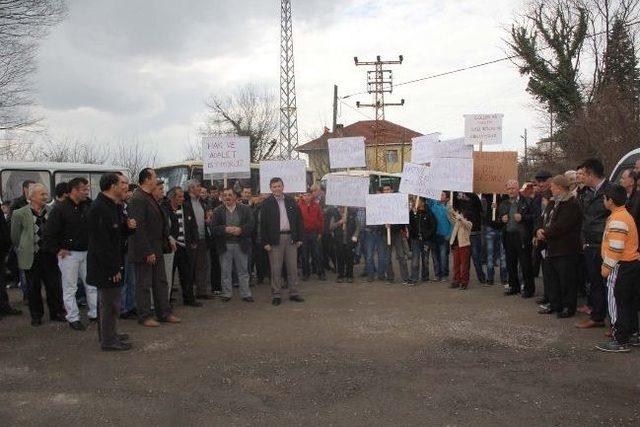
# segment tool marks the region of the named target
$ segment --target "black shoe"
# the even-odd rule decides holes
[[[42,320],[40,319],[32,319],[31,322],[31,326],[37,327],[42,325]]]
[[[296,295],[289,297],[290,302],[291,301],[298,302],[303,302],[305,301],[302,297],[298,295]]]
[[[281,299],[279,298],[273,298],[272,301],[272,305],[275,306],[279,306],[281,303]]]
[[[9,306],[3,309],[0,314],[3,315],[8,316],[12,316],[21,315],[22,313],[22,311]]]
[[[75,322],[70,322],[69,325],[73,330],[78,331],[85,331],[86,329],[86,327],[79,321],[73,321]]]
[[[555,310],[549,307],[547,308],[539,309],[538,314],[552,314],[556,311]],[[560,313],[558,313],[558,318],[560,315]]]
[[[118,337],[119,341],[126,341],[130,339],[130,336],[127,334],[117,334],[117,339]]]
[[[196,295],[195,299],[209,300],[213,299],[213,296],[209,295]]]
[[[94,323],[98,321],[98,318],[96,317],[89,317],[88,320],[92,323]]]
[[[253,303],[254,301],[253,297],[249,296],[251,297],[246,297],[242,298],[242,300],[249,303]]]
[[[562,311],[558,312],[557,317],[557,318],[561,319],[573,317],[575,313],[571,313],[568,308],[564,308]]]
[[[303,275],[302,280],[302,281],[306,281],[305,282],[309,280],[309,275]]]
[[[532,298],[534,297],[534,293],[530,293],[526,292],[524,294],[523,292],[521,296],[523,299],[527,299]]]
[[[56,322],[66,322],[66,320],[65,316],[61,314],[57,314],[57,315],[50,316],[50,320]]]
[[[220,298],[222,302],[229,302],[231,299],[231,297],[222,297]]]
[[[203,304],[194,300],[195,301],[185,302],[184,301],[183,305],[193,307],[202,307],[203,305]]]
[[[545,297],[541,297],[537,299],[536,300],[536,304],[540,305],[544,305],[549,303],[549,300]]]
[[[516,295],[520,293],[518,290],[514,289],[510,289],[510,290],[504,292],[505,297],[506,296],[509,296]]]
[[[108,346],[103,346],[100,348],[104,351],[127,351],[131,349],[132,348],[132,344],[128,343],[118,343],[120,344],[116,344]]]
[[[326,281],[327,279],[326,275],[324,274],[323,274],[319,276],[319,280],[322,281]]]
[[[133,311],[130,311],[120,314],[120,319],[126,320],[131,319],[137,319],[137,313],[136,315]]]

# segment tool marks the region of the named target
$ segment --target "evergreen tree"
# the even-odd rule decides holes
[[[614,91],[616,96],[620,97],[622,101],[632,102],[633,110],[637,112],[640,111],[640,71],[638,68],[638,61],[633,40],[630,35],[627,26],[624,21],[620,19],[616,19],[612,28],[607,44],[607,49],[604,56],[604,70],[599,91],[602,96],[602,91]]]

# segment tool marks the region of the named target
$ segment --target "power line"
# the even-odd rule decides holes
[[[340,98],[340,103],[348,108],[361,115],[369,120],[376,120],[372,117],[371,117],[364,113],[362,111],[351,106],[347,103],[343,101]]]
[[[516,54],[478,64],[452,70],[419,78],[396,84],[395,87],[411,84],[435,78],[449,75],[482,67],[514,59],[520,56]],[[355,96],[368,93],[366,92],[357,92],[359,93],[354,93],[343,96],[341,99],[346,99]],[[606,31],[602,31],[591,35],[588,35],[584,38],[592,38],[606,33]],[[635,25],[640,24],[640,20],[625,24],[625,27],[629,27]],[[537,51],[549,50],[552,47],[548,46],[547,47],[539,48]]]

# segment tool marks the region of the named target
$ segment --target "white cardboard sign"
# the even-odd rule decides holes
[[[409,224],[409,204],[407,195],[400,193],[391,193],[389,194],[368,194],[366,197],[366,225],[404,224]]]
[[[489,145],[502,144],[502,130],[503,114],[473,114],[464,116],[465,122],[465,137],[468,144],[476,144]]]
[[[424,166],[408,163],[404,164],[403,176],[400,185],[400,191],[406,194],[413,194],[434,199],[439,199],[441,191],[446,190],[460,192],[473,192],[473,159],[445,158],[447,159],[437,159],[431,162],[430,166]]]
[[[361,177],[334,175],[327,176],[326,189],[326,204],[336,206],[361,207],[366,207],[366,197],[369,193],[370,181],[368,177]]]
[[[423,140],[414,138],[412,141],[411,163],[422,164],[429,163],[435,159],[450,158],[462,158],[471,159],[473,156],[473,145],[468,145],[464,138],[445,141],[435,141]]]
[[[250,141],[249,137],[242,137],[234,135],[218,135],[214,136],[205,136],[202,138],[203,150],[203,170],[204,174],[229,174],[250,172]]]
[[[269,183],[272,177],[278,177],[283,180],[285,193],[302,193],[306,192],[306,163],[302,160],[285,160],[281,161],[261,161],[259,173],[260,175],[260,193],[267,194],[271,192]]]
[[[328,139],[328,144],[331,169],[350,168],[366,167],[365,142],[365,137],[346,137],[344,138],[332,138]]]

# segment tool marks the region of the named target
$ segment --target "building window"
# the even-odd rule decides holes
[[[389,164],[398,163],[398,151],[396,150],[387,150],[386,153],[386,162]]]

